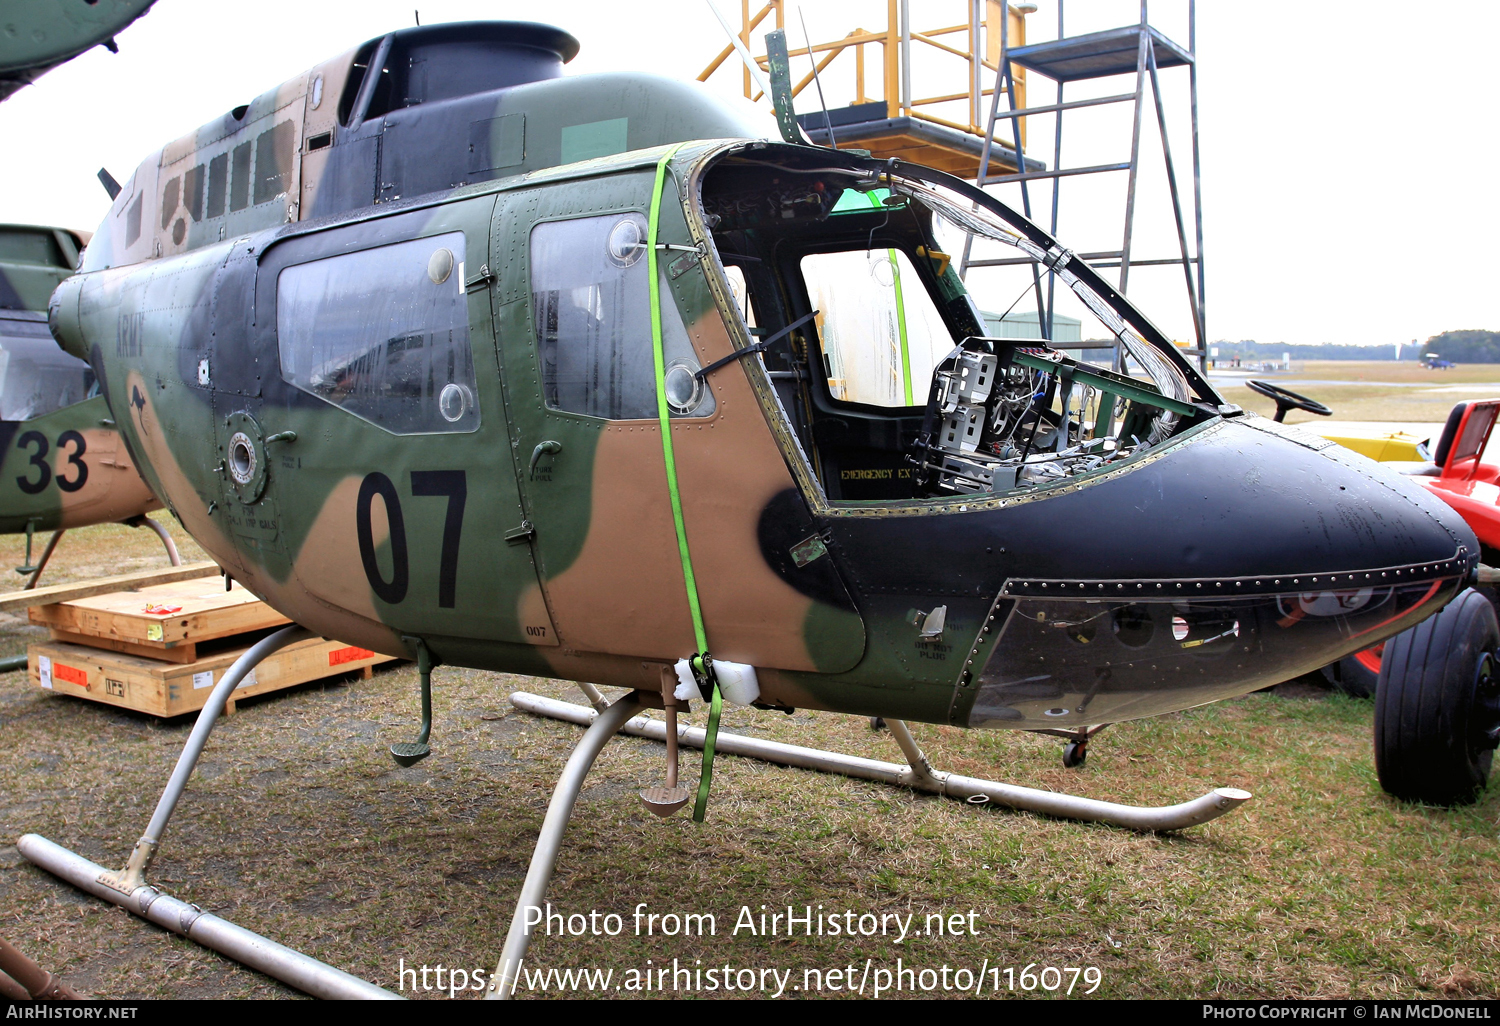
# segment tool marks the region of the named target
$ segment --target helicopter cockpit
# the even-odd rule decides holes
[[[43,313],[19,310],[2,310],[0,314],[0,421],[26,421],[77,403],[98,394],[98,383],[89,365],[63,351],[52,338]]]
[[[914,500],[1032,490],[1106,470],[1142,454],[1215,412],[1220,401],[1202,381],[1191,386],[1182,361],[1163,353],[1122,317],[1115,304],[1068,268],[1072,255],[1057,247],[1045,248],[990,213],[933,184],[892,173],[802,165],[748,151],[718,163],[704,178],[701,202],[746,330],[756,338],[779,403],[829,502]],[[943,251],[935,227],[942,224],[1014,246],[1072,290],[1117,342],[1120,357],[1108,368],[1062,353],[1045,339],[990,338],[982,315],[960,280],[954,256]]]

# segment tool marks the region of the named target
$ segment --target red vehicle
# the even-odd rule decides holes
[[[1495,612],[1500,600],[1493,585],[1500,583],[1500,566],[1500,465],[1482,462],[1486,447],[1500,414],[1500,399],[1460,402],[1452,409],[1429,462],[1386,462],[1454,508],[1477,535],[1481,549],[1480,579],[1459,594],[1437,614],[1390,640],[1324,668],[1323,673],[1346,694],[1375,698],[1374,739],[1377,772],[1383,789],[1397,798],[1443,805],[1473,802],[1488,780],[1495,750],[1500,744],[1500,629]],[[1264,381],[1251,380],[1247,387],[1276,401],[1278,422],[1293,408],[1330,416],[1328,407]]]
[[[1388,463],[1458,511],[1481,541],[1481,586],[1464,590],[1437,615],[1386,642],[1324,669],[1325,674],[1349,694],[1375,696],[1375,751],[1377,770],[1383,789],[1398,797],[1440,804],[1471,802],[1487,782],[1495,749],[1500,742],[1500,674],[1495,670],[1500,637],[1495,610],[1497,598],[1486,571],[1500,563],[1500,465],[1481,461],[1500,412],[1500,399],[1461,402],[1452,409],[1429,463]]]

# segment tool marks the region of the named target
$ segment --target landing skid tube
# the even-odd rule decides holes
[[[605,707],[601,695],[595,704],[602,707],[597,711],[560,702],[552,704],[577,712],[579,719],[572,720],[588,727],[566,764],[551,797],[546,814],[521,891],[500,960],[485,994],[485,1000],[506,1000],[513,995],[529,945],[530,936],[525,914],[528,907],[539,907],[554,870],[564,832],[587,773],[606,742],[623,726],[643,706],[636,693],[632,692]],[[512,703],[525,710],[516,700],[523,697],[542,702],[549,701],[523,693],[512,695]],[[597,690],[585,684],[586,692],[592,700],[599,695]]]
[[[933,770],[901,720],[886,720],[892,734],[908,760],[907,766],[720,732],[715,745],[718,752],[756,758],[775,763],[899,785],[980,804],[989,802],[1061,818],[1101,822],[1134,830],[1153,832],[1181,830],[1218,818],[1251,798],[1249,791],[1220,787],[1186,803],[1163,807],[1130,806],[975,778]],[[513,705],[522,711],[587,726],[595,721],[596,713],[588,708],[519,691],[510,697]],[[627,721],[620,729],[623,733],[665,742],[666,730],[664,722],[641,715]],[[680,743],[701,749],[705,733],[703,728],[679,726]]]
[[[257,643],[234,663],[218,682],[199,716],[147,828],[121,871],[110,871],[39,835],[28,834],[19,839],[18,850],[32,863],[79,888],[122,907],[128,911],[312,995],[331,999],[398,998],[395,994],[169,896],[145,882],[145,873],[158,849],[169,820],[211,732],[232,691],[256,665],[273,652],[311,636],[305,629],[294,626],[282,629]]]

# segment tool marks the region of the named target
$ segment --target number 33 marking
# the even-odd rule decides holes
[[[51,447],[42,432],[31,430],[22,435],[16,444],[18,448],[34,447],[28,464],[38,472],[34,481],[29,474],[17,475],[16,483],[24,493],[32,495],[39,494],[53,481],[52,467],[45,461]],[[60,473],[56,478],[57,487],[67,493],[76,492],[84,486],[88,477],[88,467],[81,457],[88,451],[85,437],[75,430],[68,430],[58,436],[57,445],[61,450],[73,445],[72,451],[67,453],[69,465],[76,468],[76,473],[70,478]]]

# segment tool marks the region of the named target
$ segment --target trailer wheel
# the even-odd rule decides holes
[[[1381,666],[1383,644],[1349,656],[1322,668],[1321,672],[1331,685],[1343,693],[1356,698],[1371,698],[1375,693]]]
[[[1493,607],[1480,592],[1468,588],[1437,615],[1386,642],[1376,694],[1374,728],[1376,770],[1383,789],[1397,798],[1439,805],[1465,804],[1474,801],[1487,781],[1500,729],[1500,666],[1495,662],[1500,633]]]

